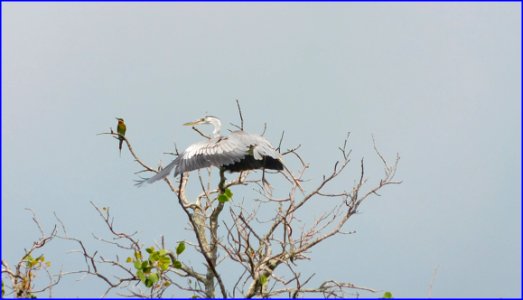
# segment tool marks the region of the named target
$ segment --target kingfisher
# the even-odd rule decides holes
[[[124,138],[126,131],[126,126],[123,118],[116,118],[118,121],[117,128],[117,132],[119,136],[119,145],[120,157],[121,155],[121,151]]]

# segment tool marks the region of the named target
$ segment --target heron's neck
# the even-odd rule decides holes
[[[216,137],[220,136],[221,125],[221,121],[213,118],[208,121],[214,126],[213,136]]]

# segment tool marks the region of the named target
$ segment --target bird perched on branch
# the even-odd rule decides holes
[[[121,151],[124,138],[126,131],[126,126],[123,118],[116,118],[118,121],[117,128],[117,132],[119,136],[119,145],[120,157],[121,155]]]
[[[167,177],[174,170],[174,177],[180,174],[198,169],[214,166],[232,172],[237,172],[256,169],[261,169],[284,170],[281,154],[275,150],[268,140],[259,135],[247,133],[243,130],[233,131],[229,136],[220,136],[221,122],[218,118],[211,116],[207,116],[184,124],[186,126],[194,126],[204,124],[210,124],[214,126],[213,136],[207,140],[201,141],[191,145],[173,161],[151,178],[139,182],[138,185],[145,183],[152,183]]]

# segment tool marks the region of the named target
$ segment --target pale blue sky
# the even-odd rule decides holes
[[[130,232],[138,230],[141,241],[150,245],[164,233],[171,246],[177,240],[190,238],[182,212],[164,184],[157,184],[139,190],[132,185],[139,167],[124,150],[120,159],[114,139],[96,134],[115,126],[115,116],[126,118],[129,138],[142,158],[149,163],[167,162],[175,141],[181,149],[200,138],[181,124],[208,113],[221,117],[225,124],[238,121],[234,99],[240,99],[249,131],[260,132],[267,121],[267,137],[276,144],[283,129],[286,133],[286,147],[302,144],[302,155],[311,165],[309,177],[314,181],[330,170],[346,131],[350,131],[354,162],[365,156],[370,182],[383,174],[372,148],[372,133],[384,155],[392,160],[397,151],[402,155],[398,175],[404,184],[390,187],[361,207],[361,212],[347,224],[346,230],[356,230],[358,234],[336,237],[313,250],[312,261],[299,263],[304,273],[316,273],[315,280],[336,279],[392,292],[397,297],[427,297],[433,269],[438,268],[432,291],[432,297],[521,297],[521,12],[519,3],[410,3],[253,3],[72,3],[2,3],[2,258],[14,262],[39,234],[24,207],[34,209],[48,229],[54,224],[53,211],[60,215],[72,235],[84,239],[92,247],[111,254],[112,249],[93,240],[91,234],[105,235],[105,228],[88,201],[110,207],[120,229]],[[83,260],[67,251],[77,247],[57,240],[45,250],[55,272],[62,266],[65,271],[81,268]],[[70,278],[54,289],[54,296],[100,296],[106,287],[97,279],[88,279],[78,282]],[[356,163],[336,186],[340,191],[352,185],[358,170]]]

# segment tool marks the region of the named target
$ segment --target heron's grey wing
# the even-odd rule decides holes
[[[218,162],[220,166],[232,164],[241,161],[249,152],[250,145],[241,139],[240,139],[234,134],[232,134],[227,137],[227,140],[222,140],[218,146],[221,152],[216,155],[215,158]]]
[[[164,168],[160,170],[157,174],[152,177],[151,178],[139,181],[136,185],[140,187],[141,186],[145,183],[151,184],[159,180],[163,179],[169,175],[173,169],[178,164],[179,160],[177,157],[175,160],[174,160]]]
[[[258,159],[260,159],[264,156],[268,156],[271,157],[275,159],[282,159],[281,154],[275,150],[273,146],[269,143],[269,141],[262,137],[258,136],[257,138],[259,142],[258,143],[256,147],[255,145],[253,152],[253,156],[258,156],[257,160]]]
[[[257,160],[261,160],[264,156],[268,156],[277,159],[282,160],[281,154],[277,152],[267,139],[261,136],[254,134],[247,133],[243,131],[236,131],[231,133],[231,137],[234,136],[244,144],[248,147],[252,147],[253,157]]]
[[[236,162],[241,160],[248,150],[248,146],[241,143],[236,139],[227,137],[218,137],[196,143],[188,147],[181,156],[180,163],[175,173],[187,172],[198,169],[213,166],[219,167]]]
[[[180,162],[175,172],[176,175],[180,173],[188,172],[194,170],[202,168],[210,167],[211,166],[210,162],[204,159],[201,155],[202,150],[208,147],[209,141],[203,141],[191,145],[182,153],[180,158]]]

